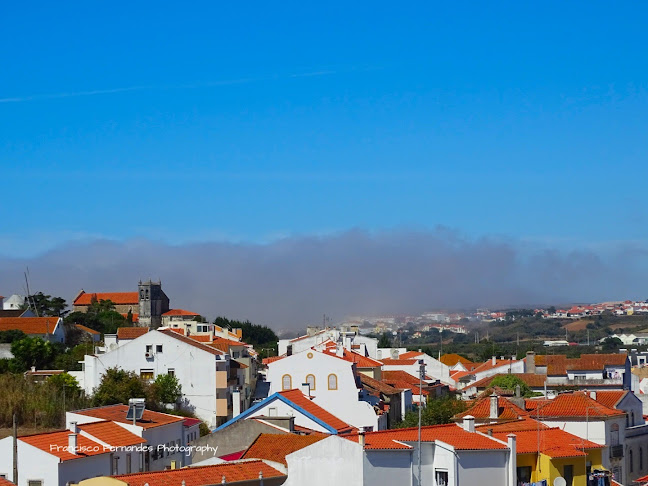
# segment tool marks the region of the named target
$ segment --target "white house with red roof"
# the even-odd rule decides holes
[[[0,317],[0,331],[15,330],[20,330],[30,337],[38,337],[53,343],[61,343],[65,342],[65,332],[62,318],[58,317]]]
[[[147,331],[119,346],[97,355],[86,355],[82,363],[83,371],[73,374],[89,395],[100,383],[103,375],[107,369],[115,367],[134,372],[145,379],[153,381],[160,374],[171,374],[177,378],[182,387],[182,406],[191,410],[200,418],[212,426],[216,426],[232,417],[230,382],[230,356],[219,349],[194,340],[170,329],[162,329]],[[126,328],[138,330],[142,328]]]
[[[355,427],[365,427],[375,430],[386,428],[386,416],[377,415],[372,406],[367,402],[360,400],[360,394],[362,386],[358,376],[357,363],[348,352],[346,358],[340,348],[340,356],[310,349],[309,350],[273,361],[268,365],[267,380],[270,384],[269,394],[297,388],[303,389],[304,393],[312,397],[314,402]],[[364,357],[358,355],[358,359]]]
[[[418,472],[418,429],[399,429],[328,437],[285,456],[288,469],[288,478],[284,485],[291,486],[307,484],[311,486],[338,484],[353,486],[372,485],[414,485],[423,484],[451,486],[479,485],[490,486],[517,486],[515,440],[510,438],[505,442],[475,431],[474,423],[469,420],[460,426],[455,424],[423,427],[421,433],[421,476],[419,481]]]
[[[308,334],[292,339],[283,339],[278,341],[278,355],[288,355],[300,353],[327,341],[332,341],[339,344],[345,348],[373,358],[378,359],[378,340],[370,337],[361,335],[353,331],[346,331],[333,328],[320,329],[314,328],[308,328]]]

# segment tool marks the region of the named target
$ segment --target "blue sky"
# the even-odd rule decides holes
[[[99,238],[122,240],[146,238],[173,244],[201,241],[268,242],[285,236],[330,234],[356,228],[373,231],[395,228],[432,229],[442,224],[472,238],[490,236],[536,246],[614,249],[623,245],[644,245],[648,226],[648,207],[645,197],[648,114],[647,5],[600,2],[487,3],[349,4],[198,2],[181,6],[163,3],[74,2],[21,5],[4,5],[0,17],[0,170],[2,219],[0,254],[11,257],[31,256],[71,241]]]

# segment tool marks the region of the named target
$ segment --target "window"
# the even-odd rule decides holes
[[[111,453],[112,470],[112,474],[114,475],[118,475],[119,474],[118,469],[118,461],[119,457],[115,456],[114,457]]]
[[[612,424],[611,429],[611,445],[614,446],[619,444],[619,425],[615,423],[616,424]]]
[[[131,455],[130,453],[126,455],[126,474],[130,474],[132,472],[131,470],[132,466],[131,461]]]
[[[287,374],[282,376],[282,390],[288,390],[292,389],[292,380],[291,375]]]
[[[152,345],[146,345],[146,353],[151,353],[152,351]]]
[[[156,353],[162,353],[163,351],[163,345],[159,344],[157,345],[156,346]]]
[[[445,471],[435,470],[435,485],[438,486],[447,486],[448,484],[448,471]]]
[[[315,390],[315,382],[316,384],[315,376],[311,374],[310,374],[306,376],[306,383],[308,384],[311,391]]]
[[[275,407],[270,407],[268,413],[269,417],[276,417],[277,415],[277,408]]]
[[[532,470],[531,466],[525,466],[521,467],[517,467],[517,480],[518,484],[523,483],[530,483],[531,481],[531,474]]]
[[[171,368],[169,369],[168,370],[168,375],[171,376],[175,377],[175,370]]]
[[[153,370],[143,369],[141,370],[140,371],[140,377],[144,380],[152,381],[154,378],[154,372]]]
[[[328,389],[331,390],[337,390],[338,388],[338,383],[337,376],[334,374],[329,374],[328,377]]]
[[[233,354],[233,358],[239,358],[240,356],[240,352],[238,351],[234,351]]]
[[[644,466],[643,465],[643,449],[641,446],[639,449],[639,470],[642,471],[643,471]]]
[[[28,486],[41,486],[43,485],[43,481],[41,480],[28,480]]]

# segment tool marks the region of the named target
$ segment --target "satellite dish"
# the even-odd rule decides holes
[[[553,486],[566,486],[566,480],[562,477],[558,476],[560,477],[556,477],[553,482]]]

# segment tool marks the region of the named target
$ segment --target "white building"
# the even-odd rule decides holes
[[[115,367],[134,372],[140,376],[151,381],[161,374],[171,374],[177,377],[182,387],[182,406],[193,410],[197,416],[212,426],[225,422],[231,415],[231,392],[229,388],[230,356],[222,351],[167,329],[168,330],[151,330],[133,339],[119,342],[117,346],[100,355],[85,355],[82,372],[71,372],[89,395],[98,387],[106,370]]]
[[[353,331],[343,331],[331,328],[318,330],[309,329],[309,334],[292,339],[283,339],[278,341],[278,355],[287,355],[296,354],[307,350],[317,345],[330,340],[341,345],[346,349],[354,351],[366,356],[378,359],[378,340],[374,338],[361,335]]]
[[[270,384],[269,394],[296,388],[302,389],[313,398],[314,402],[348,423],[356,427],[366,427],[372,430],[378,430],[386,426],[386,420],[376,414],[369,403],[360,400],[360,392],[362,388],[357,377],[356,364],[337,356],[327,354],[310,349],[272,362],[268,365],[267,380]],[[306,384],[306,388],[301,388]]]
[[[20,330],[30,337],[37,337],[53,343],[65,343],[65,331],[62,318],[58,317],[0,317],[0,331],[15,330]]]
[[[20,309],[24,305],[26,300],[25,296],[14,294],[9,297],[5,297],[3,300],[3,304],[2,309],[5,310],[16,310]]]
[[[461,486],[475,484],[487,486],[516,486],[516,467],[515,440],[511,437],[508,444],[475,431],[473,422],[472,429],[466,430],[454,424],[422,428],[421,460],[421,479],[418,478],[418,446],[416,429],[405,429],[368,433],[345,438],[332,436],[287,455],[288,479],[283,486],[307,485],[312,486],[342,484],[351,486],[376,485],[410,485],[427,484],[437,486]]]

